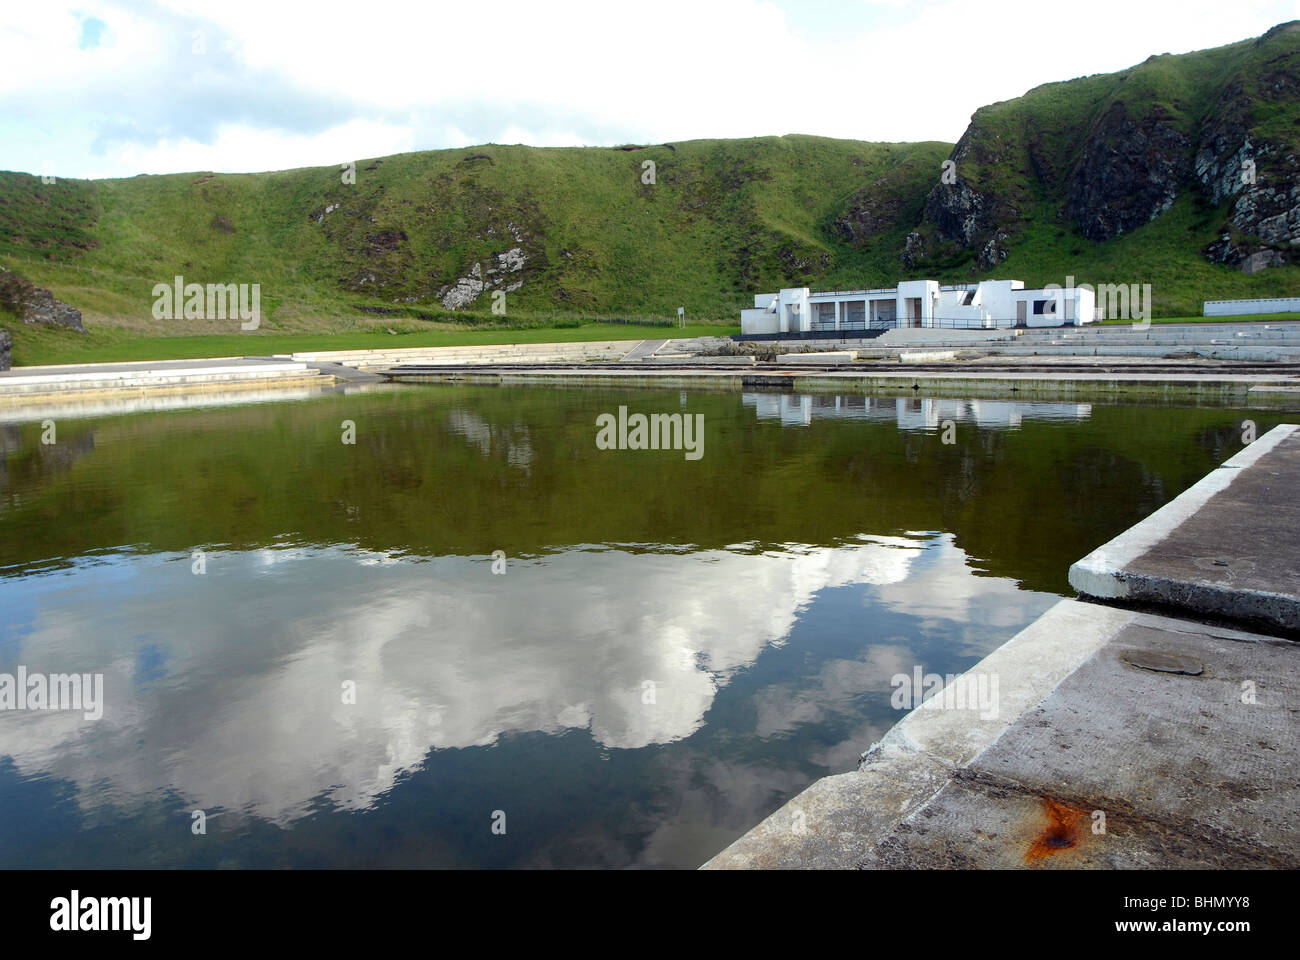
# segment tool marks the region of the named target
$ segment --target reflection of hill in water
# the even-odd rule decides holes
[[[1240,447],[1240,413],[1212,407],[1119,406],[759,394],[436,386],[331,395],[312,400],[60,420],[58,439],[78,458],[56,473],[39,451],[40,423],[26,422],[5,431],[4,485],[0,487],[0,570],[6,575],[128,545],[144,551],[187,552],[198,547],[356,544],[368,550],[429,556],[545,553],[584,543],[650,544],[691,550],[798,542],[833,548],[862,534],[893,537],[914,530],[949,532],[993,574],[1017,579],[1037,589],[1065,593],[1068,565],[1159,507]],[[596,418],[622,406],[641,413],[688,411],[705,417],[704,458],[687,462],[678,451],[597,450]],[[779,423],[783,406],[801,429],[777,429],[754,414],[772,409]],[[950,418],[957,424],[954,444],[943,443],[934,429]],[[341,443],[343,420],[356,423],[356,444]],[[1261,432],[1277,420],[1254,411]]]

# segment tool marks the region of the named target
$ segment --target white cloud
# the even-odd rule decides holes
[[[911,539],[873,538],[854,545],[747,554],[712,551],[690,555],[570,551],[498,577],[468,558],[444,557],[420,563],[369,563],[376,555],[336,548],[208,554],[208,576],[230,578],[229,594],[190,574],[189,561],[145,560],[87,568],[75,581],[54,574],[32,587],[42,596],[16,659],[34,670],[105,673],[104,719],[89,725],[66,713],[16,713],[0,726],[0,749],[25,775],[48,774],[77,782],[89,807],[103,799],[102,783],[119,802],[171,789],[204,809],[242,810],[282,824],[297,818],[323,793],[344,809],[366,808],[433,749],[488,745],[507,732],[584,728],[604,747],[630,749],[687,738],[701,726],[720,686],[786,636],[818,591],[834,586],[901,582],[925,547]],[[142,644],[158,649],[166,674],[157,684],[138,684],[135,667]],[[142,624],[183,624],[186,630],[141,638]],[[356,683],[356,705],[341,703],[342,680]],[[642,701],[646,679],[657,685],[654,705]]]
[[[1125,68],[1155,53],[1188,51],[1244,39],[1297,14],[1287,0],[1181,0],[1177,3],[1097,0],[1086,5],[1044,4],[1036,0],[942,0],[914,7],[846,1],[841,10],[750,0],[666,0],[646,5],[498,0],[488,18],[473,4],[322,0],[307,18],[296,5],[234,0],[222,3],[162,2],[149,12],[101,0],[30,7],[10,5],[0,15],[0,44],[6,69],[0,79],[2,167],[26,168],[39,160],[25,142],[56,150],[62,175],[140,173],[140,163],[163,169],[255,170],[333,161],[332,149],[362,156],[490,141],[556,145],[804,133],[873,140],[956,140],[977,106],[1017,96],[1039,83]],[[84,15],[107,24],[100,46],[78,49]],[[200,126],[205,133],[177,141],[175,125]],[[206,54],[190,53],[195,30],[204,32]],[[256,134],[239,132],[252,102]]]
[[[138,173],[156,174],[225,168],[220,158],[231,157],[257,158],[248,169],[275,170],[346,163],[367,157],[381,156],[414,150],[412,128],[362,120],[354,120],[313,135],[295,135],[238,124],[222,125],[213,144],[203,144],[187,138],[176,140],[165,139],[153,145],[123,144],[112,156],[99,161],[103,166],[92,167],[87,176],[96,177],[119,176],[122,164]]]

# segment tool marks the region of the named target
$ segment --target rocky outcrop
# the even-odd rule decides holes
[[[976,252],[976,265],[983,269],[991,268],[1006,259],[1008,235],[1001,227],[1019,218],[1019,205],[1014,197],[980,191],[966,175],[970,170],[997,169],[1007,163],[1006,146],[996,137],[987,136],[981,128],[978,115],[949,156],[955,176],[951,183],[941,180],[927,194],[922,215],[922,223],[930,226],[939,239]],[[910,269],[926,257],[924,230],[910,234],[900,258]]]
[[[0,370],[9,370],[11,363],[11,350],[12,340],[11,335],[6,331],[0,328]]]
[[[1106,241],[1148,223],[1172,206],[1181,189],[1192,179],[1192,143],[1157,106],[1140,117],[1132,117],[1124,102],[1114,102],[1090,131],[1072,178],[1065,208],[1067,215],[1091,241]]]
[[[454,310],[467,306],[488,290],[498,287],[506,293],[519,289],[524,281],[517,275],[527,266],[528,258],[523,246],[515,246],[503,252],[493,256],[493,265],[484,270],[480,262],[473,263],[468,275],[457,279],[454,283],[441,288],[437,295],[444,308]],[[520,239],[517,229],[511,223],[510,230],[513,239]]]
[[[39,288],[15,272],[0,267],[0,306],[14,312],[23,323],[64,326],[85,333],[80,311],[56,299],[48,289]]]
[[[1282,266],[1285,262],[1282,254],[1274,250],[1262,250],[1245,257],[1240,265],[1242,272],[1251,275],[1269,267]]]
[[[326,205],[317,212],[310,213],[310,217],[318,224],[322,224],[328,215],[341,208],[342,203],[332,203]]]
[[[950,156],[956,177],[932,186],[925,199],[923,213],[898,258],[910,269],[923,262],[958,262],[962,253],[974,261],[972,270],[990,270],[1006,260],[1012,242],[1040,213],[1053,208],[1059,221],[1070,221],[1091,241],[1104,242],[1129,233],[1162,216],[1183,195],[1195,190],[1209,207],[1229,206],[1219,237],[1202,251],[1212,260],[1253,272],[1283,263],[1300,263],[1300,159],[1294,132],[1300,125],[1300,21],[1278,26],[1253,42],[1219,54],[1227,74],[1190,70],[1191,60],[1160,55],[1127,71],[1042,86],[1016,100],[981,108]],[[877,221],[870,206],[862,203],[840,230],[872,228]]]
[[[1007,248],[1010,237],[1005,233],[999,231],[984,244],[976,258],[977,265],[983,269],[989,269],[1006,260],[1008,255]]]
[[[1195,176],[1206,199],[1215,206],[1230,202],[1229,217],[1218,240],[1208,245],[1203,252],[1212,261],[1238,267],[1247,273],[1300,260],[1300,160],[1290,145],[1272,141],[1253,132],[1249,120],[1259,103],[1292,102],[1300,98],[1300,79],[1290,65],[1295,58],[1276,57],[1250,92],[1239,79],[1227,85],[1204,123],[1194,166]],[[1257,47],[1284,32],[1297,32],[1297,24],[1285,24],[1256,41]]]
[[[923,215],[925,220],[935,225],[941,237],[965,247],[973,246],[982,233],[986,232],[989,226],[987,212],[990,205],[983,196],[966,182],[960,181],[952,184],[936,186],[927,196]]]
[[[905,241],[904,249],[899,258],[909,270],[916,269],[927,257],[925,237],[917,231],[911,231]]]
[[[1247,274],[1289,262],[1300,262],[1300,171],[1295,155],[1266,173],[1257,173],[1255,184],[1242,184],[1237,188],[1238,198],[1232,205],[1229,219],[1218,239],[1206,246],[1203,252],[1213,262],[1239,267]],[[1207,190],[1215,190],[1220,184],[1211,172]],[[1228,155],[1234,157],[1242,155],[1239,149]]]

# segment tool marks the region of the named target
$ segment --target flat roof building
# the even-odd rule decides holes
[[[936,280],[901,281],[896,287],[864,290],[812,292],[807,288],[784,288],[777,293],[755,295],[753,309],[741,310],[741,334],[756,335],[824,332],[828,334],[902,327],[981,329],[1075,325],[1094,321],[1095,295],[1090,287],[1069,286],[1027,290],[1020,280],[989,280],[970,284],[941,286]]]

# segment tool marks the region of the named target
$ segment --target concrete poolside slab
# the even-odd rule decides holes
[[[1107,820],[1108,834],[1093,835],[1091,811],[1064,805],[1053,806],[1044,798],[999,785],[958,780],[944,787],[934,800],[898,826],[852,866],[862,869],[1179,869],[1247,869],[1265,866],[1249,847],[1208,837],[1168,831],[1141,818]],[[1206,856],[1207,847],[1214,850],[1212,862]]]
[[[192,360],[114,363],[15,368],[0,374],[0,407],[8,409],[64,399],[78,403],[92,397],[159,392],[204,391],[214,389],[260,389],[312,382],[327,385],[333,380],[307,364],[278,358],[219,358],[212,360]]]
[[[952,350],[946,351],[925,351],[901,352],[898,359],[904,363],[921,363],[951,361],[957,360],[957,352]]]
[[[1176,609],[1184,615],[1233,623],[1287,636],[1300,636],[1300,504],[1295,497],[1294,480],[1300,473],[1300,427],[1284,424],[1272,429],[1156,513],[1071,566],[1070,583],[1083,597],[1125,606]]]
[[[25,380],[34,377],[51,377],[89,375],[133,374],[148,373],[152,371],[166,372],[185,371],[215,367],[236,367],[259,366],[269,363],[284,363],[288,358],[219,357],[199,359],[70,364],[35,366],[19,366],[0,372],[0,382]]]
[[[209,409],[269,402],[282,402],[312,399],[336,388],[325,382],[327,378],[316,376],[305,380],[281,381],[253,381],[197,387],[190,386],[135,390],[82,391],[54,396],[32,396],[24,402],[0,400],[0,423],[21,423],[53,418],[62,420],[116,416],[148,412]],[[378,388],[372,386],[350,388],[358,390]]]
[[[1081,868],[1300,867],[1300,782],[1293,770],[1296,742],[1300,741],[1300,684],[1295,667],[1300,651],[1291,641],[1065,599],[966,674],[999,679],[997,716],[942,707],[944,693],[910,713],[868,752],[859,771],[821,779],[706,864],[710,868]]]
[[[1064,599],[972,668],[999,676],[999,710],[993,715],[919,707],[906,714],[867,754],[858,770],[817,781],[704,865],[711,869],[788,868],[836,869],[855,866],[881,838],[943,788],[959,770],[999,738],[1020,715],[1041,703],[1063,680],[1134,618],[1134,613]]]
[[[1295,667],[1300,650],[1289,641],[1141,614],[1062,683],[1041,705],[1027,712],[924,807],[904,820],[863,859],[863,866],[1006,868],[1010,867],[1201,868],[1294,867],[1300,864],[1300,779],[1294,773],[1295,745],[1300,739],[1300,680]],[[1193,660],[1199,673],[1180,671]]]
[[[777,358],[777,364],[800,364],[804,363],[823,364],[851,364],[857,359],[856,351],[816,351],[812,352],[780,354]]]

